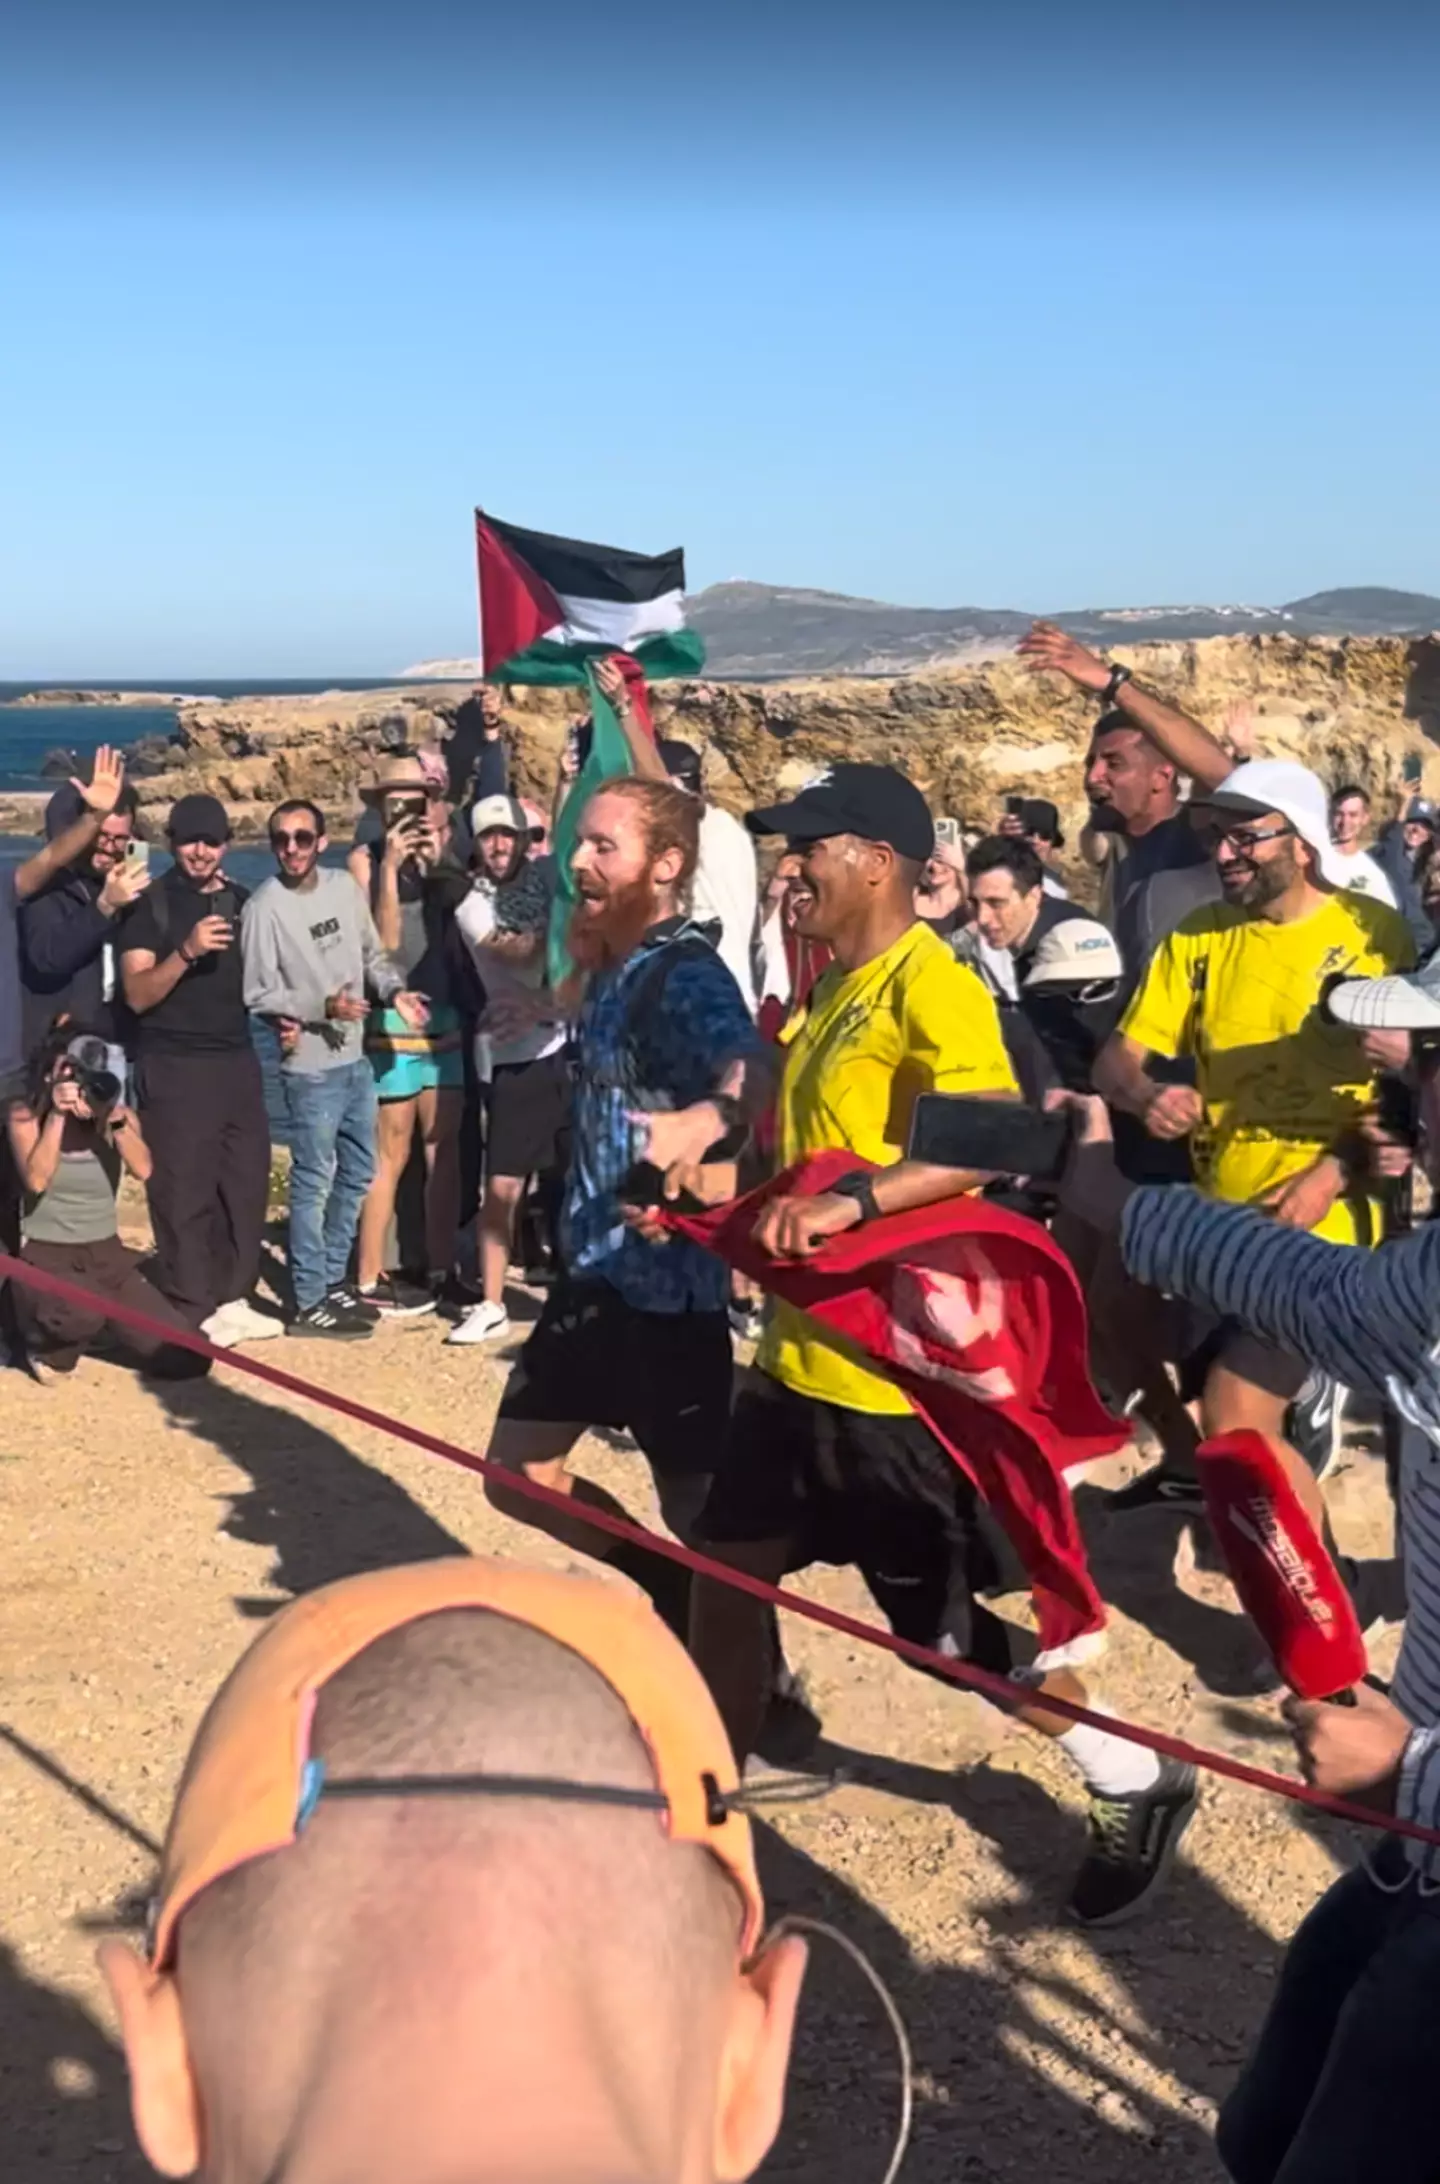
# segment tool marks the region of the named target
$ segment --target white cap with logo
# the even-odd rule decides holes
[[[1260,816],[1273,811],[1284,817],[1297,835],[1316,851],[1321,876],[1335,887],[1347,885],[1349,864],[1331,842],[1328,793],[1317,775],[1297,762],[1280,759],[1259,759],[1240,764],[1217,788],[1196,796],[1195,805]]]

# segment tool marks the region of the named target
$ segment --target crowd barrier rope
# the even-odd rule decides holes
[[[394,1416],[232,1349],[219,1348],[197,1333],[172,1326],[0,1252],[0,1278],[71,1303],[81,1303],[112,1322],[193,1353],[373,1429],[480,1476],[503,1479],[507,1492],[575,1517],[573,1500]],[[638,1524],[587,1504],[582,1511],[586,1525],[643,1547],[702,1576],[744,1592],[766,1604],[893,1655],[981,1695],[1010,1715],[1037,1703],[1033,1689],[898,1636],[794,1592],[741,1572]],[[1440,1831],[1320,1791],[1302,1782],[1171,1735],[1045,1693],[1043,1711],[1116,1736],[1207,1772],[1361,1827],[1440,1847]]]

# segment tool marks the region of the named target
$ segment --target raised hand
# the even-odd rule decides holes
[[[234,930],[231,921],[217,914],[211,914],[199,920],[186,937],[178,952],[191,964],[203,955],[222,952],[233,944]]]
[[[133,905],[150,884],[151,876],[148,867],[126,858],[117,864],[107,876],[98,898],[98,906],[104,914],[113,915]]]
[[[1104,690],[1110,679],[1110,669],[1105,661],[1055,624],[1037,620],[1019,642],[1017,649],[1031,671],[1061,673],[1080,687],[1096,691]]]
[[[618,716],[624,717],[631,709],[630,693],[623,673],[615,659],[606,659],[595,668],[595,680],[599,689]]]
[[[115,811],[124,787],[125,777],[125,762],[122,752],[116,747],[101,744],[95,753],[90,782],[83,782],[77,777],[71,777],[70,785],[75,789],[88,809],[103,818]]]

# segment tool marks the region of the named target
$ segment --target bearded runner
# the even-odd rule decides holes
[[[587,663],[619,653],[631,656],[650,680],[698,673],[704,663],[704,643],[684,620],[684,551],[677,548],[656,557],[508,525],[477,509],[476,524],[484,676],[514,683],[575,685],[585,682]]]

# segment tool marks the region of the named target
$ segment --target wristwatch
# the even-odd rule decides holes
[[[875,1196],[873,1175],[866,1171],[855,1171],[842,1176],[827,1186],[826,1195],[840,1195],[851,1199],[860,1207],[861,1225],[882,1217],[882,1211]]]
[[[1124,683],[1132,680],[1132,672],[1129,668],[1117,664],[1111,668],[1108,680],[1101,694],[1102,703],[1107,706],[1113,705],[1119,690]]]

